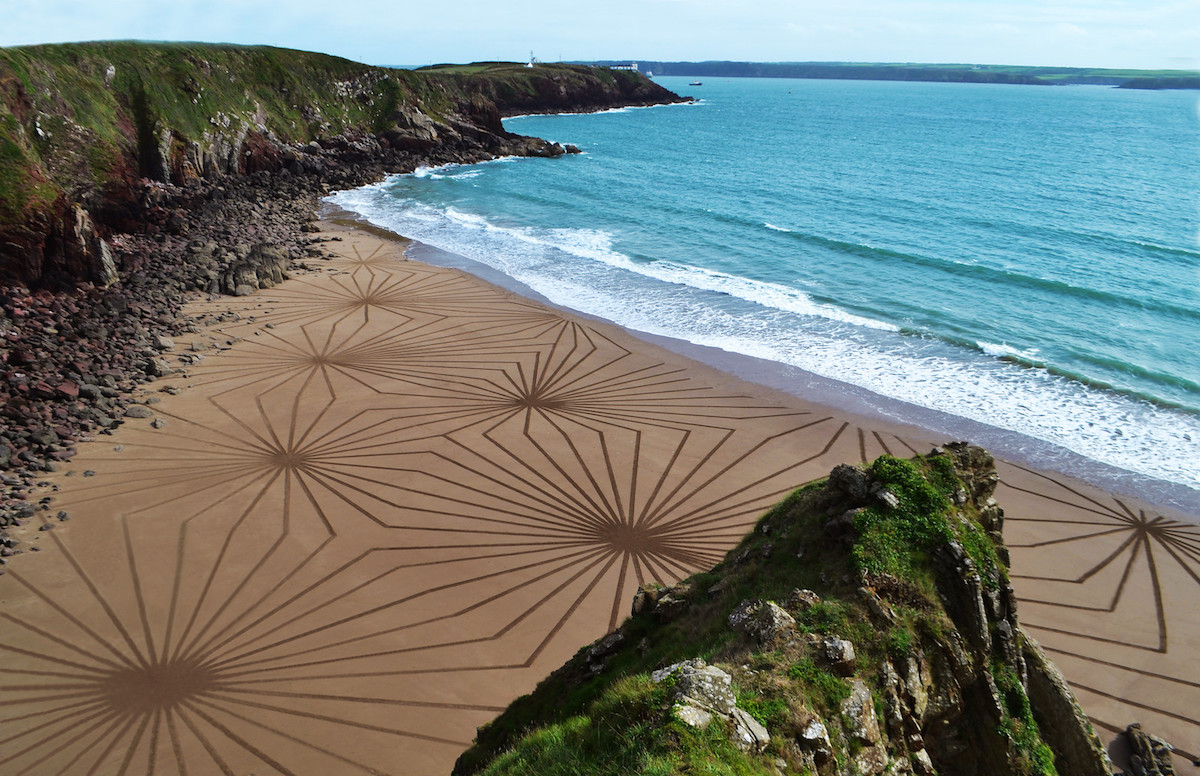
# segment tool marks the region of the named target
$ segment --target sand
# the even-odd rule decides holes
[[[181,372],[150,386],[152,418],[128,420],[117,433],[82,445],[69,470],[47,476],[51,529],[25,534],[41,551],[13,559],[1,581],[0,773],[446,774],[476,729],[576,651],[624,619],[637,584],[673,581],[717,563],[772,502],[839,463],[923,452],[944,440],[920,429],[855,417],[739,380],[607,325],[555,311],[460,272],[405,260],[404,242],[345,225],[325,224],[333,257],[319,268],[255,296],[194,303],[190,312],[226,318],[176,346]],[[1200,748],[1200,624],[1194,614],[1200,563],[1198,520],[1003,462],[998,499],[1005,508],[1021,620],[1058,662],[1106,738],[1136,719],[1177,745],[1182,773]]]

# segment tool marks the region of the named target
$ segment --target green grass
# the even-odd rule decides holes
[[[802,685],[808,692],[809,699],[815,709],[827,717],[840,709],[840,704],[851,695],[850,683],[816,663],[813,659],[806,657],[793,663],[787,670],[787,676]]]
[[[531,732],[510,749],[495,759],[481,773],[491,776],[537,774],[547,776],[578,776],[585,773],[600,776],[667,776],[671,774],[708,774],[712,776],[764,776],[770,772],[764,764],[739,750],[731,741],[722,721],[716,720],[705,730],[697,730],[671,717],[667,683],[656,685],[644,676],[634,676],[613,683],[581,713]]]
[[[931,552],[951,541],[960,541],[988,586],[996,587],[1004,572],[993,542],[979,524],[968,516],[961,520],[956,516],[950,497],[960,486],[953,473],[952,464],[947,456],[935,456],[919,462],[884,455],[870,466],[870,474],[897,496],[899,503],[894,507],[875,505],[865,508],[855,517],[854,524],[857,536],[852,554],[859,569],[871,575],[894,577],[927,585],[931,583]]]
[[[900,500],[896,509],[871,508],[862,526],[866,533],[852,547],[829,539],[824,527],[828,504],[823,482],[799,488],[769,511],[717,568],[691,577],[692,602],[682,616],[663,624],[647,611],[629,619],[622,627],[627,645],[611,657],[598,677],[580,660],[554,674],[485,727],[463,758],[468,770],[491,763],[488,773],[752,773],[789,754],[785,743],[792,729],[814,711],[825,721],[838,758],[854,749],[841,718],[841,705],[851,694],[851,681],[830,671],[821,653],[823,636],[836,635],[854,642],[857,660],[856,676],[877,692],[886,660],[901,665],[909,656],[943,650],[953,627],[942,606],[928,554],[951,539],[959,540],[984,571],[999,569],[994,546],[967,506],[953,505],[953,495],[963,488],[948,455],[910,461],[885,456],[871,465],[871,475],[887,484]],[[731,755],[726,732],[713,727],[702,735],[659,717],[666,733],[647,729],[663,689],[647,685],[650,670],[694,657],[718,663],[732,674],[739,705],[772,732],[773,743],[762,756]],[[741,600],[756,598],[785,602],[794,588],[812,588],[822,599],[819,603],[793,611],[799,637],[760,653],[725,622]],[[1021,696],[1013,695],[1002,734],[1013,738],[1030,775],[1053,773],[1044,769],[1047,754]],[[889,624],[872,614],[857,591],[865,569],[896,575],[894,600],[885,601],[895,613]]]
[[[1005,715],[998,731],[1012,740],[1018,751],[1017,773],[1033,776],[1057,776],[1053,753],[1047,745],[1041,740],[1028,698],[1019,678],[1012,669],[1002,664],[993,661],[991,671],[999,691]]]

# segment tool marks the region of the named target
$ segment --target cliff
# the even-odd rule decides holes
[[[324,55],[262,47],[114,42],[0,49],[0,471],[0,545],[9,542],[2,529],[31,517],[37,507],[25,500],[43,475],[71,458],[78,438],[108,432],[123,422],[132,390],[171,371],[159,355],[166,342],[197,330],[180,308],[188,292],[247,294],[285,279],[289,270],[323,253],[307,230],[321,196],[333,188],[350,188],[422,165],[477,162],[502,155],[559,156],[574,149],[505,132],[500,119],[510,114],[678,102],[681,98],[638,75],[578,66],[483,64],[418,72],[372,67]],[[0,546],[0,566],[13,547]]]
[[[476,742],[458,761],[455,774],[561,773],[878,774],[1111,774],[1111,766],[1097,737],[1055,668],[1019,626],[1001,538],[1003,512],[991,496],[997,479],[991,457],[979,448],[953,445],[912,461],[883,456],[865,469],[840,465],[827,480],[801,488],[761,519],[756,529],[715,568],[668,588],[644,587],[633,601],[633,614],[619,629],[586,648],[479,732]]]
[[[500,118],[517,113],[596,110],[620,105],[671,102],[681,99],[635,73],[614,73],[604,68],[546,65],[535,67],[482,65],[417,72],[373,67],[325,55],[265,47],[110,42],[0,48],[0,282],[64,286],[83,280],[109,284],[122,270],[106,239],[114,233],[154,231],[168,227],[170,205],[195,200],[195,190],[223,179],[257,173],[325,174],[339,166],[372,164],[376,173],[410,170],[422,162],[478,161],[500,155],[560,155],[563,147],[505,132]]]

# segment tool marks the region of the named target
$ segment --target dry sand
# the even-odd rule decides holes
[[[251,297],[196,303],[190,312],[226,316],[194,340],[214,345],[185,372],[154,384],[154,418],[129,420],[118,432],[82,446],[69,471],[47,476],[56,492],[46,530],[27,529],[40,554],[15,558],[1,580],[0,771],[6,774],[445,773],[482,724],[585,644],[620,622],[641,582],[669,582],[712,566],[782,494],[844,462],[926,451],[940,441],[925,431],[858,419],[741,381],[630,336],[618,328],[561,314],[459,272],[404,260],[403,243],[360,229],[327,224],[337,254],[318,270]],[[1001,463],[1001,490],[1022,621],[1051,653],[1106,736],[1134,720],[1174,742],[1189,760],[1200,748],[1200,625],[1195,614],[1200,548],[1196,517],[1171,514],[1061,478]],[[190,359],[191,340],[182,340],[176,353]]]

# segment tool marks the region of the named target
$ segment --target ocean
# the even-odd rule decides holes
[[[478,165],[425,169],[331,197],[332,203],[400,234],[489,266],[559,305],[636,329],[788,365],[877,395],[1032,439],[1024,458],[1043,466],[1056,450],[1140,476],[1200,490],[1200,109],[1195,92],[1121,90],[1110,88],[771,79],[712,79],[690,88],[685,78],[658,78],[665,87],[698,99],[692,104],[575,115],[517,117],[504,121],[508,130],[578,145],[584,153],[557,159],[505,159]]]

